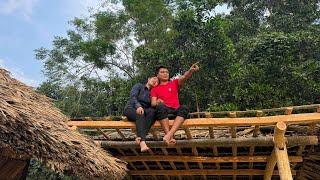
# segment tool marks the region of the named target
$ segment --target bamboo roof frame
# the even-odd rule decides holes
[[[191,179],[195,177],[206,179],[226,177],[231,177],[235,179],[240,176],[251,179],[255,177],[263,176],[267,179],[274,176],[289,177],[296,176],[300,170],[305,152],[311,151],[313,146],[318,145],[318,138],[315,134],[315,130],[320,122],[320,104],[315,105],[297,106],[271,109],[227,112],[202,112],[190,113],[191,119],[186,119],[180,130],[184,136],[177,137],[177,144],[172,147],[159,140],[161,133],[160,125],[157,121],[151,130],[150,135],[151,139],[147,140],[148,145],[152,150],[147,153],[138,153],[138,147],[133,140],[130,134],[135,132],[135,124],[127,121],[109,121],[104,118],[102,122],[98,117],[93,121],[88,118],[84,121],[69,121],[67,125],[75,130],[93,129],[97,129],[102,132],[105,139],[96,139],[95,143],[108,150],[118,158],[128,162],[129,174],[135,179],[141,179],[150,177],[159,179],[166,178]],[[279,170],[274,170],[274,165],[270,170],[266,170],[267,165],[270,164],[270,159],[280,159],[280,157],[288,159],[282,165]],[[277,128],[279,124],[285,126],[285,129],[281,131],[280,135],[274,138],[274,134],[278,132]],[[271,133],[262,135],[261,130],[270,129]],[[254,113],[256,117],[248,117],[242,116],[247,113]],[[216,135],[217,130],[222,132],[227,135],[223,137]],[[281,115],[265,116],[268,113],[274,113],[272,112],[282,113]],[[198,136],[200,131],[206,131],[207,136]],[[285,134],[287,129],[297,134],[293,136],[290,134]],[[278,148],[277,141],[282,138],[282,147]],[[264,147],[271,147],[263,153],[260,149]],[[119,134],[116,139],[109,135],[113,133]],[[223,114],[229,117],[213,117],[217,114],[219,115]],[[304,110],[313,110],[313,112],[299,113]],[[223,154],[221,150],[227,150],[224,148],[228,148],[228,153]],[[293,169],[287,166],[289,162],[293,167]],[[303,130],[298,132],[296,126]],[[174,122],[171,119],[170,126]],[[294,112],[299,114],[291,114]],[[272,147],[276,148],[272,151]],[[210,153],[205,154],[204,151]]]

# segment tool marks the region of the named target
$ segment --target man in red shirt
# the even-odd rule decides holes
[[[177,79],[169,81],[169,73],[168,68],[163,66],[159,66],[156,70],[156,74],[159,80],[159,85],[151,90],[151,102],[152,106],[156,107],[157,111],[159,111],[157,119],[160,119],[160,123],[163,129],[164,129],[165,135],[162,139],[168,144],[175,144],[174,134],[182,124],[187,117],[189,112],[188,107],[184,106],[185,105],[180,105],[179,100],[179,88],[184,84],[186,80],[190,78],[193,73],[199,70],[196,62],[190,68],[190,69]],[[168,114],[172,114],[176,116],[172,126],[169,130],[169,123]]]

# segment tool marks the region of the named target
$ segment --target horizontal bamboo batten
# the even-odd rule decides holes
[[[177,162],[198,162],[209,163],[213,163],[220,162],[218,163],[231,162],[267,162],[267,160],[269,156],[234,156],[226,157],[228,156],[222,157],[214,157],[194,156],[172,156],[170,155],[166,156],[162,156],[158,155],[159,156],[118,156],[116,157],[127,162],[139,162],[143,161],[145,162],[160,161],[164,162],[168,161]],[[289,156],[290,163],[291,162],[302,162],[302,159],[303,160],[301,156]]]
[[[223,138],[215,139],[198,139],[180,140],[175,144],[174,148],[181,147],[187,148],[198,147],[210,147],[214,146],[223,147],[232,147],[232,145],[236,145],[239,147],[258,146],[262,147],[269,146],[273,146],[273,137],[253,137],[249,138]],[[294,136],[292,137],[287,137],[288,147],[294,146],[307,145],[318,145],[318,140],[317,136]],[[105,148],[138,148],[138,145],[133,141],[94,141],[98,144]],[[148,141],[148,146],[151,148],[159,148],[163,147],[166,148],[168,147],[166,143],[162,141]]]
[[[168,175],[172,176],[183,175],[264,175],[264,170],[241,169],[237,170],[226,170],[222,169],[218,170],[198,169],[191,169],[187,170],[131,170],[129,173],[129,174],[134,175]],[[273,175],[279,175],[279,172],[274,170]],[[296,175],[296,171],[293,170],[291,174]]]
[[[277,116],[257,117],[233,118],[206,118],[188,119],[183,123],[182,127],[206,126],[241,126],[264,125],[274,125],[279,122],[283,122],[287,124],[297,124],[320,123],[320,113],[305,113],[301,114],[281,115]],[[130,128],[134,129],[136,124],[132,122],[122,121],[69,121],[68,123],[69,127],[76,126],[79,128],[119,128],[117,129],[124,128]],[[155,122],[154,127],[160,128],[160,122]],[[169,122],[172,127],[173,121],[174,120],[170,120]]]

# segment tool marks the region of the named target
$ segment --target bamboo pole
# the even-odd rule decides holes
[[[129,172],[129,174],[134,175],[169,175],[173,176],[182,175],[228,175],[262,175],[264,174],[264,170],[260,170],[254,169],[255,170],[248,169],[228,170],[224,169],[220,170],[204,169],[191,169],[187,170],[140,170],[136,171],[134,170]],[[279,173],[278,171],[274,171],[273,174],[274,175],[278,175]],[[296,175],[296,171],[293,171],[292,174]]]
[[[160,161],[155,161],[157,165],[160,169],[160,170],[164,170],[163,166],[161,165]],[[154,156],[154,153],[151,148],[148,152],[149,152],[151,156]],[[168,180],[170,179],[168,175],[165,175],[165,178]],[[140,158],[140,157],[139,156],[139,158]],[[145,162],[145,161],[144,160],[144,162]]]
[[[231,130],[231,136],[232,138],[236,138],[237,137],[236,132],[237,134],[236,126],[231,126],[230,132]],[[232,146],[232,154],[235,158],[237,155],[237,145],[235,144],[233,145]],[[231,112],[227,115],[231,118],[236,118],[237,116],[236,112]],[[237,169],[237,164],[236,162],[232,162],[232,169],[235,170]],[[237,176],[235,175],[233,175],[233,180],[236,180]]]
[[[141,161],[150,162],[196,162],[209,163],[213,163],[220,162],[218,163],[238,162],[267,162],[269,158],[269,156],[224,156],[220,157],[202,156],[197,156],[169,155],[164,155],[166,156],[161,155],[141,156],[129,156],[123,155],[121,156],[115,156],[118,158],[124,161],[129,162],[143,162]],[[303,160],[301,156],[290,156],[289,159],[292,162],[302,162]]]
[[[170,160],[172,160],[171,157],[169,161],[168,161],[170,165],[173,170],[177,170],[177,168],[174,163],[174,162]],[[169,154],[166,148],[161,148],[162,152],[164,153],[165,157],[169,156]],[[179,178],[177,179],[182,180],[182,177],[180,176],[177,177]],[[161,159],[163,159],[163,156],[161,156]],[[148,159],[151,159],[149,157],[151,156],[149,156]],[[141,157],[138,158],[141,159]]]
[[[123,156],[127,156],[126,155],[123,151],[122,149],[118,148],[115,149]],[[133,170],[137,170],[137,169],[132,162],[128,162],[128,163],[132,168]]]
[[[185,134],[186,134],[188,139],[192,139],[192,137],[190,129],[187,127],[184,128]]]
[[[301,124],[320,123],[320,113],[304,113],[302,114],[280,115],[276,116],[254,117],[232,118],[206,118],[188,119],[183,122],[182,128],[187,127],[191,127],[198,126],[196,127],[221,126],[241,126],[264,125],[274,125],[278,122],[284,122],[288,124]],[[92,128],[96,129],[97,128],[112,128],[117,129],[135,128],[135,124],[133,122],[115,121],[69,121],[67,124],[70,126],[76,126],[79,128],[88,128],[88,129]],[[160,127],[160,122],[156,122],[153,127]],[[174,120],[170,120],[169,123],[172,127],[173,121]]]
[[[105,138],[107,140],[109,140],[109,138],[106,133],[105,133],[99,128],[97,128],[97,131],[101,133]]]
[[[176,148],[176,149],[179,155],[182,156],[182,152],[181,148],[177,147]],[[183,162],[186,169],[189,170],[190,168],[187,162]]]
[[[213,156],[215,157],[219,156],[218,150],[217,146],[213,146]],[[215,164],[217,169],[219,170],[220,169],[220,165],[217,161]]]
[[[304,105],[300,106],[284,107],[278,108],[266,109],[262,109],[258,111],[262,111],[263,113],[270,112],[277,112],[285,110],[288,108],[293,108],[293,110],[300,110],[311,109],[320,108],[320,104],[314,104],[310,105]],[[235,112],[238,114],[245,114],[250,113],[254,113],[258,110],[246,110],[247,111],[232,111]],[[227,114],[231,111],[222,111],[218,112],[211,112],[209,113],[216,114]],[[206,112],[199,112],[199,113],[203,114],[208,113]],[[199,114],[198,113],[198,112],[195,113],[190,113],[191,115],[195,114]]]
[[[258,137],[258,134],[260,130],[260,126],[258,125],[253,126],[254,128],[253,133],[253,137]],[[249,155],[252,156],[254,155],[255,146],[250,146],[249,151]],[[263,111],[259,110],[257,111],[256,112],[256,117],[260,117],[264,116],[264,115]],[[253,169],[253,162],[250,162],[249,164],[249,168],[252,169]],[[253,178],[253,177],[251,174],[249,177],[249,180],[252,180]]]
[[[213,127],[209,127],[209,134],[210,138],[214,138],[214,132]]]
[[[287,127],[285,123],[283,122],[278,122],[275,127],[274,134],[274,149],[267,163],[264,178],[266,180],[271,180],[271,179],[275,165],[276,163],[278,166],[279,172],[281,180],[292,180],[292,175],[289,162],[286,145],[286,140],[284,136],[285,135],[286,127]]]
[[[275,150],[273,150],[270,156],[267,161],[265,172],[264,176],[264,180],[271,180],[271,178],[274,172],[274,168],[276,164],[277,161],[275,153]]]
[[[287,107],[283,110],[285,110],[284,113],[285,115],[289,115],[292,114],[293,108],[291,107]]]
[[[280,149],[284,149],[285,145],[285,137],[284,137],[287,125],[283,122],[278,122],[275,127],[274,134],[274,143],[275,147],[276,147]]]
[[[278,169],[280,177],[281,180],[291,180],[293,179],[292,175],[287,151],[286,146],[284,146],[284,149],[276,148],[275,147],[275,152],[276,156]]]
[[[192,151],[194,155],[194,156],[198,156],[198,152],[196,147],[192,147]],[[197,162],[200,169],[204,169],[203,166],[204,165],[200,162]],[[207,180],[205,179],[207,179],[206,175],[202,175],[203,179]]]
[[[118,133],[123,140],[126,140],[126,138],[123,133],[122,133],[120,129],[116,128],[117,133]]]
[[[255,138],[251,137],[246,138],[231,138],[201,139],[179,140],[175,145],[176,148],[191,148],[195,146],[198,147],[210,147],[214,146],[221,147],[232,147],[235,143],[239,147],[258,146],[262,147],[269,146],[273,146],[273,137],[257,137]],[[289,148],[293,146],[308,145],[318,145],[318,140],[317,136],[292,136],[287,138]],[[134,141],[94,141],[103,147],[108,148],[140,148]],[[151,148],[156,148],[167,147],[167,143],[160,141],[148,141],[148,146]]]

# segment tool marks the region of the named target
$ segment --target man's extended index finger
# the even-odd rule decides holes
[[[195,63],[194,62],[193,66],[199,64],[201,62],[199,61]]]

